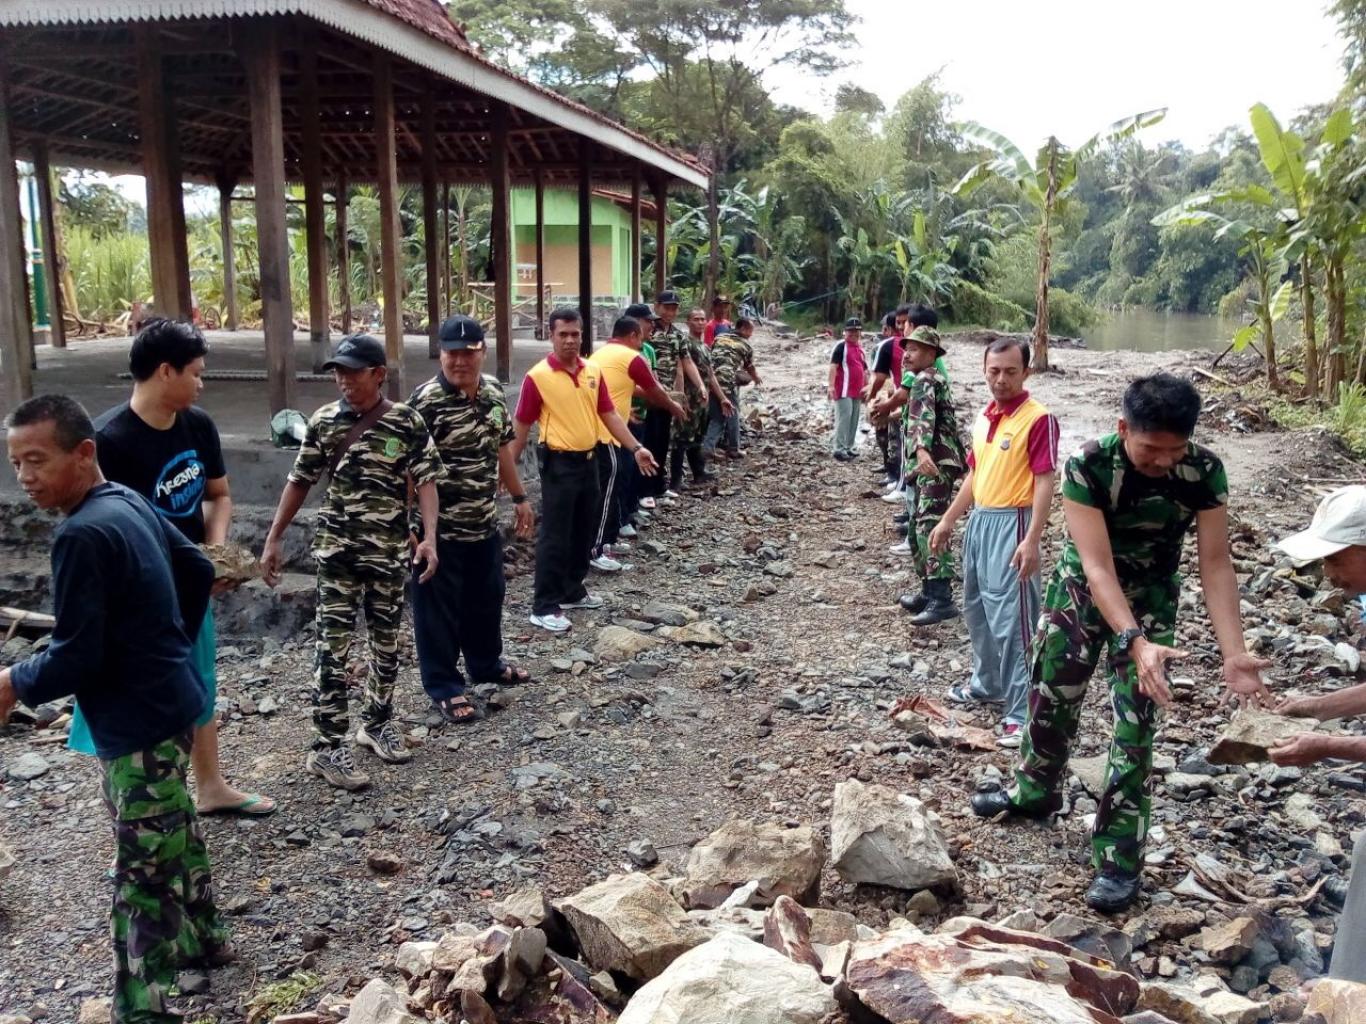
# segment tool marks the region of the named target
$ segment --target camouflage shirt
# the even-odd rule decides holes
[[[948,379],[934,366],[915,374],[908,371],[903,375],[902,385],[909,393],[903,420],[905,462],[908,467],[914,467],[917,461],[916,451],[924,447],[949,478],[964,475],[967,460],[965,447],[959,431]]]
[[[389,573],[407,568],[407,475],[417,484],[438,481],[444,470],[423,418],[406,404],[396,403],[357,439],[341,459],[323,497],[312,551],[319,561],[342,556],[348,565]],[[312,415],[288,480],[311,488],[321,479],[338,447],[360,415],[341,401],[325,404]]]
[[[686,351],[686,337],[675,323],[666,329],[661,329],[650,340],[656,355],[655,371],[664,389],[673,389],[679,361],[679,356]]]
[[[683,340],[681,352],[690,357],[700,376],[702,383],[702,390],[700,394],[692,383],[690,378],[685,374],[685,393],[693,399],[699,398],[706,399],[707,391],[708,369],[712,366],[711,351],[705,344],[701,337],[694,338],[689,336]]]
[[[498,482],[498,457],[501,446],[513,441],[514,433],[502,386],[495,377],[483,376],[473,401],[439,374],[416,388],[408,403],[426,422],[446,472],[439,481],[439,533],[442,540],[471,541],[487,539],[497,528],[496,494]]]
[[[1174,575],[1179,567],[1184,538],[1198,513],[1227,503],[1227,477],[1221,460],[1210,450],[1189,442],[1186,455],[1167,475],[1152,478],[1139,472],[1129,460],[1118,434],[1111,434],[1089,442],[1066,461],[1062,486],[1062,498],[1103,512],[1119,582],[1124,586]],[[1064,546],[1058,571],[1084,577],[1080,555],[1069,536]]]
[[[734,389],[737,385],[738,373],[753,362],[753,348],[744,338],[731,334],[718,337],[711,350],[712,365],[719,384],[725,390]]]

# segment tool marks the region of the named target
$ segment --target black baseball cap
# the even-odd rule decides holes
[[[661,305],[680,305],[681,301],[678,294],[675,290],[669,289],[660,292],[656,298],[656,304]]]
[[[636,303],[627,307],[623,312],[623,316],[643,320],[648,320],[654,322],[660,319],[646,303]]]
[[[448,351],[476,348],[484,344],[485,337],[482,325],[476,320],[466,315],[455,315],[446,320],[439,329],[439,348]]]
[[[850,317],[844,325],[846,330],[854,330],[852,329],[862,330],[863,326],[862,321],[857,317]]]
[[[376,338],[367,334],[354,334],[342,338],[337,345],[331,358],[322,365],[324,370],[338,367],[348,369],[359,369],[381,367],[388,365],[384,345]]]
[[[716,327],[713,333],[714,338],[720,337],[726,335],[731,335],[737,332],[730,326],[722,324]]]

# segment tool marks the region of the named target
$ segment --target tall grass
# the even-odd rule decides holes
[[[114,234],[98,237],[88,228],[76,225],[66,228],[64,240],[66,256],[74,278],[79,308],[84,319],[110,321],[127,311],[135,301],[147,302],[151,297],[150,259],[146,236],[136,234]]]

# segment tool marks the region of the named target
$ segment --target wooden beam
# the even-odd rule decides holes
[[[233,192],[237,184],[231,176],[223,175],[217,182],[219,197],[220,240],[222,255],[225,328],[231,332],[239,329],[239,314],[236,276],[234,231],[232,210]]]
[[[32,325],[28,313],[23,231],[12,120],[15,109],[10,100],[8,60],[4,45],[0,44],[0,384],[6,404],[10,410],[33,395],[31,358],[32,350]]]
[[[428,357],[434,359],[438,357],[439,349],[438,337],[441,318],[441,265],[439,261],[440,229],[437,213],[438,189],[437,166],[436,97],[434,83],[429,81],[423,97],[421,150],[422,154],[422,181],[428,329]]]
[[[322,148],[320,136],[321,118],[317,87],[317,34],[308,33],[299,45],[301,158],[300,162],[305,194],[305,228],[307,263],[311,366],[314,373],[321,373],[330,353],[329,273],[324,195]]]
[[[397,400],[406,395],[403,385],[403,358],[402,287],[403,273],[398,204],[397,154],[392,61],[386,53],[376,53],[373,60],[376,168],[381,232],[380,272],[382,287],[384,338],[389,365],[387,381],[389,398]]]
[[[352,333],[353,317],[352,312],[348,216],[349,212],[348,179],[345,172],[341,170],[338,174],[336,185],[336,239],[341,329],[343,336]]]
[[[43,255],[43,263],[50,319],[50,344],[55,348],[66,348],[63,297],[62,293],[61,256],[57,249],[52,174],[47,145],[39,143],[33,147],[34,171],[38,188],[39,210]]]
[[[653,188],[655,199],[655,231],[656,253],[654,270],[655,274],[655,295],[656,297],[667,287],[667,191],[668,181],[664,176],[657,176]]]
[[[641,282],[642,270],[641,266],[642,254],[641,237],[642,221],[641,210],[642,172],[638,166],[632,180],[631,205],[631,234],[630,251],[631,273],[631,302],[638,302],[642,300]]]
[[[588,139],[581,139],[579,145],[578,178],[578,253],[579,303],[583,333],[581,351],[586,356],[592,353],[593,337],[592,248],[592,167]]]
[[[445,316],[450,317],[453,313],[453,301],[451,259],[451,229],[450,220],[451,188],[448,182],[443,184],[443,236],[444,240],[442,262],[443,286],[443,293],[445,297]]]
[[[156,28],[142,26],[135,29],[139,87],[139,110],[143,169],[146,182],[148,231],[152,284],[157,313],[177,319],[188,320],[192,314],[187,239],[174,99],[167,85],[159,37]]]
[[[510,186],[508,170],[507,105],[496,101],[493,105],[494,127],[491,143],[491,175],[490,186],[492,191],[491,244],[493,258],[494,326],[497,349],[497,374],[500,381],[507,383],[511,378],[512,343],[511,300],[515,271],[515,264],[510,225]]]
[[[535,173],[535,252],[536,274],[536,323],[535,338],[543,341],[546,336],[545,279],[545,227],[544,204],[544,174],[538,166]]]
[[[246,69],[252,120],[251,144],[258,240],[258,261],[264,325],[269,397],[271,413],[295,406],[293,310],[290,288],[283,130],[280,90],[281,59],[278,29],[274,22],[264,21],[244,25],[242,56]]]

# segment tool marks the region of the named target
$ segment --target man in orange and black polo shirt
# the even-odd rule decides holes
[[[600,368],[580,358],[582,322],[578,311],[559,308],[549,318],[552,353],[530,369],[524,379],[514,417],[513,460],[523,452],[533,423],[539,427],[538,459],[542,502],[536,554],[532,624],[556,633],[568,630],[572,624],[563,614],[564,609],[602,607],[602,600],[590,594],[584,586],[595,532],[599,485],[595,455],[601,426],[634,457],[642,474],[653,475],[658,467],[651,453],[635,439],[615,409]]]
[[[970,682],[956,684],[947,692],[950,700],[960,703],[1005,703],[1001,747],[1019,747],[1026,716],[1030,677],[1030,641],[1039,615],[1041,591],[1040,546],[1054,491],[1059,427],[1056,418],[1023,387],[1029,374],[1029,347],[1023,340],[1005,337],[989,344],[984,357],[984,371],[993,399],[974,423],[967,475],[954,501],[929,536],[931,551],[947,549],[957,520],[972,507],[963,549],[964,613],[974,652],[974,670]]]

